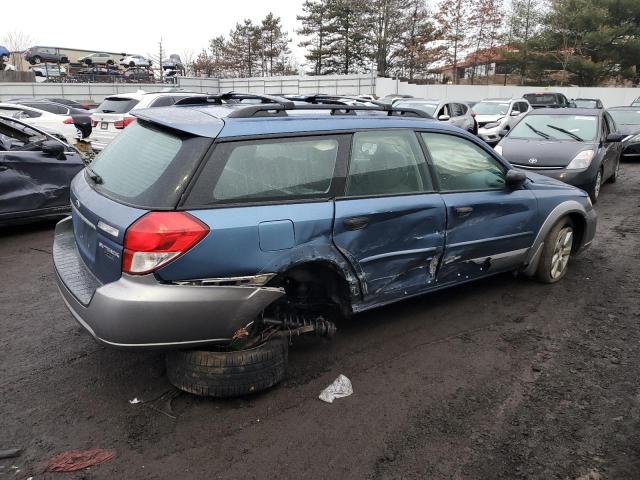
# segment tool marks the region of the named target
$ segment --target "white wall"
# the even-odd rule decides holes
[[[598,98],[602,100],[605,107],[624,105],[630,105],[635,98],[640,97],[640,89],[632,88],[598,87],[528,87],[514,86],[486,85],[416,85],[385,78],[377,78],[376,94],[380,96],[394,93],[409,94],[419,98],[477,101],[487,98],[501,98],[520,97],[526,93],[539,92],[548,90],[565,94],[569,98]]]

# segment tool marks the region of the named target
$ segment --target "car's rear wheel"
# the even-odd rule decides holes
[[[278,383],[284,378],[288,356],[288,344],[286,338],[275,338],[248,350],[228,351],[189,350],[171,352],[166,355],[167,376],[172,384],[181,390],[198,395],[217,397],[230,397],[251,394],[269,388]]]
[[[60,59],[60,63],[65,64],[69,63],[69,61],[67,57],[63,57]]]
[[[78,127],[76,127],[76,139],[81,140],[85,137],[84,133],[82,129]]]
[[[552,229],[545,240],[543,249],[536,273],[536,278],[543,283],[554,283],[562,279],[568,271],[568,265],[573,248],[574,239],[575,239],[573,223],[569,217],[565,217],[558,222]]]
[[[601,189],[603,181],[603,171],[601,167],[597,173],[595,178],[592,184],[587,191],[591,199],[592,203],[596,203],[600,194]]]
[[[37,64],[41,63],[41,57],[36,55],[32,57],[33,64]]]

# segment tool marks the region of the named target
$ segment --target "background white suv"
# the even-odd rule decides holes
[[[108,97],[97,107],[91,116],[93,129],[91,135],[88,139],[91,143],[93,150],[100,151],[105,147],[135,119],[131,112],[141,109],[168,106],[174,105],[179,100],[186,97],[198,96],[198,94],[186,92],[151,92],[138,91],[133,93],[120,94]]]
[[[0,115],[17,119],[46,131],[47,133],[54,134],[59,137],[63,136],[69,145],[75,145],[77,136],[77,133],[73,118],[67,115],[59,115],[38,109],[22,105],[10,103],[0,103]]]
[[[523,117],[526,113],[532,109],[528,101],[523,98],[498,98],[494,99],[486,99],[473,105],[473,109],[476,114],[475,118],[478,125],[478,136],[491,145],[497,144],[501,140],[500,132],[503,130],[509,130],[515,126]]]

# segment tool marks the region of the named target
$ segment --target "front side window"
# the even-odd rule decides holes
[[[500,190],[505,188],[505,168],[485,150],[466,139],[452,135],[436,133],[421,133],[427,147],[437,174],[441,191],[446,192],[484,190]]]
[[[356,132],[353,137],[346,193],[349,196],[401,194],[428,192],[433,191],[425,160],[414,132],[406,130],[382,131]]]
[[[295,139],[276,139],[223,143],[218,145],[200,175],[189,198],[189,204],[200,205],[213,204],[322,198],[330,195],[338,154],[339,141],[334,137],[322,137]]]

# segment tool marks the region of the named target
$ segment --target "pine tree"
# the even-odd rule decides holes
[[[282,30],[281,21],[280,17],[276,17],[270,12],[261,23],[260,36],[260,46],[263,70],[263,75],[272,76],[275,71],[281,70],[278,65],[283,65],[283,58],[290,54],[288,45],[290,41],[287,32]]]
[[[228,41],[225,50],[225,55],[231,71],[237,76],[242,77],[250,77],[256,74],[260,70],[259,53],[260,29],[253,24],[251,20],[246,19],[241,23],[237,23],[235,28],[230,32]]]
[[[328,31],[330,35],[329,49],[330,55],[326,63],[330,70],[342,74],[356,73],[365,70],[372,53],[370,47],[370,28],[368,10],[370,0],[329,0],[329,24]]]
[[[473,7],[473,12],[471,18],[472,43],[473,51],[471,55],[472,62],[471,75],[470,79],[472,84],[474,84],[476,73],[478,63],[486,62],[485,74],[488,74],[488,66],[495,53],[496,43],[501,32],[503,15],[501,10],[502,6],[502,0],[478,0]]]
[[[321,75],[327,73],[326,61],[329,55],[329,46],[330,42],[328,30],[329,18],[329,0],[306,0],[302,5],[303,14],[297,16],[297,20],[301,22],[303,26],[296,32],[300,35],[306,38],[299,43],[299,46],[306,48],[305,59],[313,64],[312,74],[317,75]]]
[[[393,61],[399,49],[403,32],[407,26],[404,21],[404,11],[411,8],[411,1],[401,0],[369,0],[367,9],[370,16],[371,32],[370,36],[374,47],[373,58],[378,74],[382,76],[388,76],[389,70],[393,65]]]

